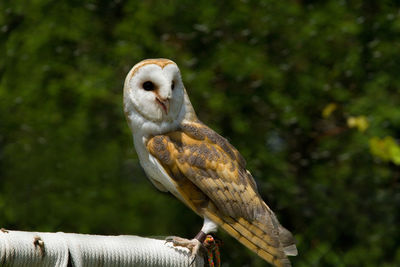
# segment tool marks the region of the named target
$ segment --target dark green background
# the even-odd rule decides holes
[[[194,237],[203,221],[172,196],[157,191],[148,181],[139,165],[122,109],[122,88],[125,75],[134,64],[145,58],[163,57],[173,59],[180,67],[187,90],[200,119],[232,142],[243,154],[265,200],[277,214],[282,224],[292,231],[298,241],[299,257],[290,258],[295,266],[397,266],[400,262],[400,188],[399,147],[396,138],[400,138],[400,5],[398,1],[278,1],[165,1],[104,1],[46,1],[6,1],[0,1],[0,225],[9,229],[35,231],[57,231],[104,234],[171,235]],[[224,233],[219,233],[225,243],[221,254],[225,266],[266,266],[263,261]],[[383,143],[378,149],[383,155],[373,156],[370,139],[387,137],[394,141],[387,148]],[[364,131],[349,127],[347,121],[351,117],[362,118],[370,126]],[[330,104],[337,108],[329,114],[325,108]]]

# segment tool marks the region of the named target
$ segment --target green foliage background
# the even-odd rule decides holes
[[[180,66],[187,89],[200,119],[230,140],[245,157],[265,200],[277,214],[283,224],[294,233],[298,241],[299,257],[290,258],[295,266],[397,266],[400,262],[400,176],[398,139],[400,135],[400,5],[398,1],[364,1],[358,0],[304,1],[252,0],[234,1],[155,1],[102,0],[82,1],[51,0],[15,1],[0,1],[0,226],[10,229],[34,231],[57,231],[104,234],[173,235],[193,237],[203,222],[180,202],[167,194],[160,193],[149,183],[139,165],[122,109],[122,88],[125,75],[134,64],[145,58],[163,57],[172,59]],[[265,266],[264,262],[224,233],[219,233],[225,242],[222,253],[224,266]],[[359,115],[369,123],[366,131],[349,127],[345,121]]]

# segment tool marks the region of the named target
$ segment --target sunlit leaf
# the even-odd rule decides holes
[[[369,140],[370,150],[373,155],[378,157],[385,161],[392,161],[395,165],[400,165],[400,147],[392,137],[388,136],[382,139],[381,139],[377,137],[374,137]]]
[[[323,110],[322,113],[322,117],[324,118],[328,118],[337,108],[337,104],[335,103],[331,103],[327,105],[326,105]]]
[[[357,117],[350,117],[347,119],[347,123],[348,127],[353,128],[357,128],[360,132],[364,132],[369,126],[369,124],[367,118],[364,116],[359,116]]]

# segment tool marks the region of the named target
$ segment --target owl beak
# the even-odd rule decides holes
[[[165,112],[168,116],[169,108],[169,100],[167,99],[164,100],[158,97],[156,97],[156,100],[161,107]]]

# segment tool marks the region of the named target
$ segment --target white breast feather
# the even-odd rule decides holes
[[[140,163],[144,170],[147,176],[152,180],[152,179],[160,183],[164,187],[162,191],[168,191],[184,202],[184,201],[177,189],[174,181],[168,174],[163,167],[156,158],[151,155],[145,146],[145,141],[146,141],[144,137],[134,136],[134,142],[137,153],[139,157]],[[156,184],[152,181],[155,186],[159,189],[159,185]]]

